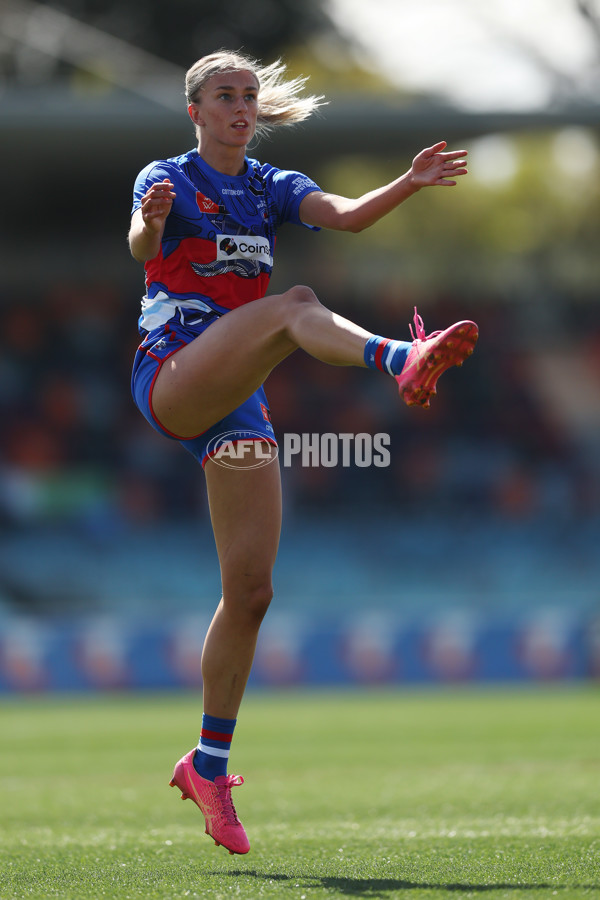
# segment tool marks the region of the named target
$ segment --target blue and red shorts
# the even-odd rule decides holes
[[[212,453],[218,449],[221,440],[232,442],[240,440],[264,440],[276,446],[266,395],[262,386],[240,406],[201,434],[188,439],[183,439],[167,430],[156,417],[152,408],[152,392],[155,381],[163,363],[180,349],[195,339],[221,316],[217,313],[203,313],[196,310],[183,309],[164,324],[146,334],[135,355],[131,380],[131,388],[134,401],[149,423],[160,433],[174,440],[178,440],[203,466]]]

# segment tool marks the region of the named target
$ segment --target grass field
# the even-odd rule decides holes
[[[198,698],[192,695],[22,699],[0,701],[0,898],[278,898],[294,900],[329,898],[463,898],[600,898],[600,696],[592,687],[533,690],[366,691],[359,693],[253,693],[246,698],[235,736],[231,770],[243,773],[247,783],[234,791],[234,799],[253,846],[248,857],[231,856],[204,835],[200,812],[167,786],[175,760],[196,742],[199,723]]]

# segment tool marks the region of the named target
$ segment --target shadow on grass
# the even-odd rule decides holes
[[[212,873],[222,878],[226,877],[237,878],[244,877],[253,878],[269,882],[291,882],[290,888],[314,888],[319,887],[337,892],[350,897],[385,898],[392,892],[401,891],[437,890],[451,893],[460,892],[482,893],[500,890],[508,891],[515,890],[522,891],[547,890],[552,889],[555,893],[576,889],[596,890],[600,885],[562,885],[543,883],[492,883],[488,884],[456,883],[435,884],[426,882],[421,883],[398,879],[369,879],[278,874],[239,869],[226,872]]]

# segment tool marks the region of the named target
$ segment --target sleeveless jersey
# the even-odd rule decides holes
[[[302,225],[299,215],[299,204],[308,193],[321,190],[315,182],[300,172],[283,170],[246,157],[246,172],[239,176],[224,175],[210,167],[199,155],[195,149],[180,156],[150,163],[137,177],[134,188],[133,212],[141,206],[141,199],[153,183],[169,178],[176,196],[166,222],[158,257],[145,263],[146,295],[143,299],[140,329],[149,331],[165,323],[180,308],[223,313],[264,296],[269,284],[278,228],[286,222]]]

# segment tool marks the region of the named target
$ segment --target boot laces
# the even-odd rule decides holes
[[[228,775],[225,781],[216,784],[217,789],[223,815],[225,820],[228,825],[238,825],[240,824],[235,807],[232,801],[231,792],[231,788],[243,783],[242,777],[237,775]]]
[[[426,335],[423,321],[417,310],[416,305],[414,308],[414,323],[415,329],[413,332],[413,326],[409,324],[410,331],[413,341],[419,340],[424,341],[436,336],[442,332],[439,330],[431,333],[430,335]]]

